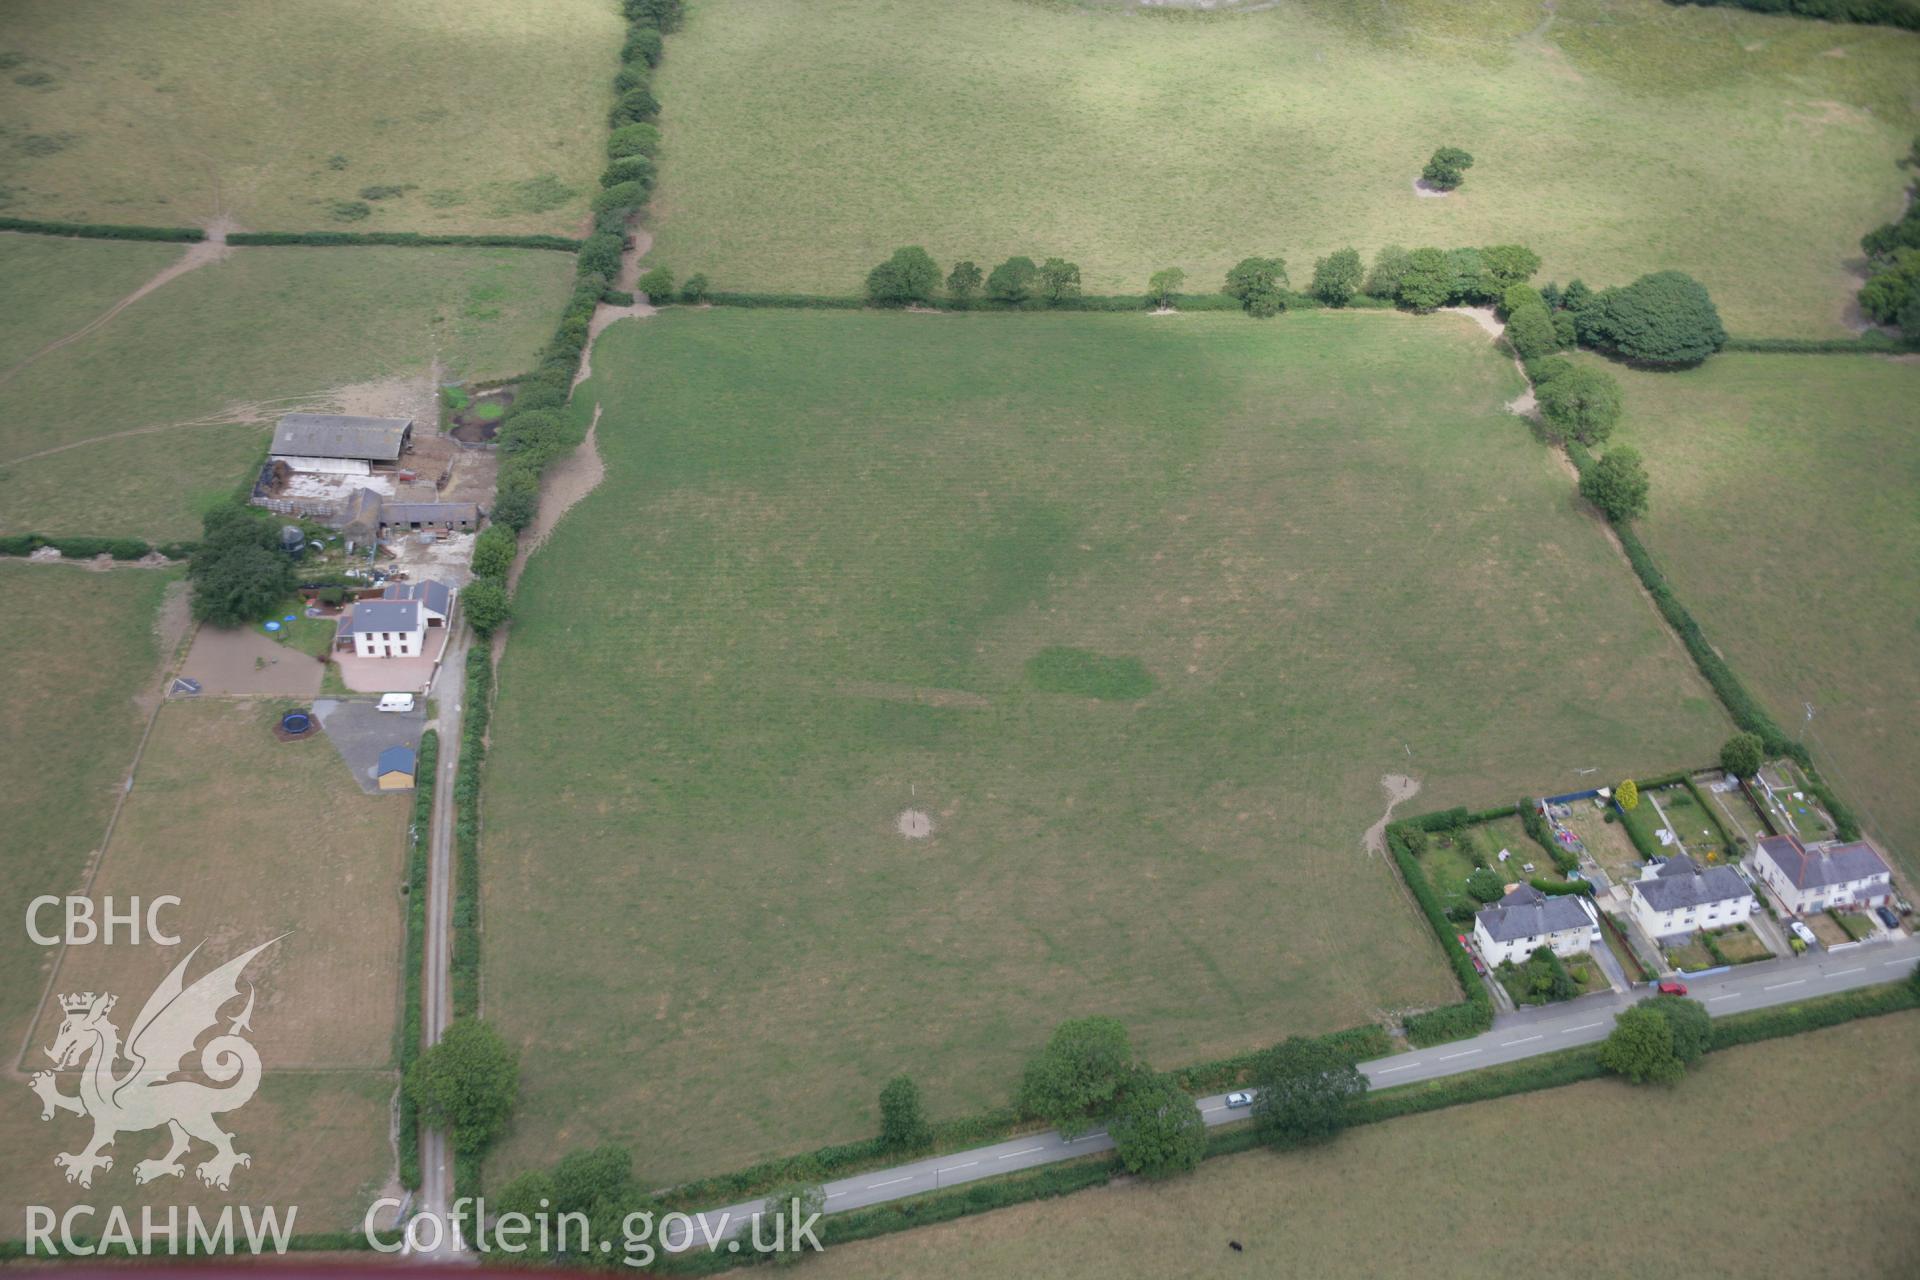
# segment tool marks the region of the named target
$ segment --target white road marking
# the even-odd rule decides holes
[[[1099,1138],[1107,1136],[1107,1131],[1095,1131],[1081,1136],[1090,1139]]]
[[[870,1190],[881,1188],[905,1182],[911,1181],[912,1177],[908,1176],[868,1185],[865,1189]]]
[[[1770,985],[1763,988],[1766,992],[1804,984],[1805,978],[1784,983]]]
[[[1902,959],[1886,962],[1884,962],[1882,967],[1891,967],[1913,963],[1910,960]]]
[[[963,1169],[974,1167],[980,1163],[977,1159],[963,1164],[948,1167],[935,1171],[939,1173],[948,1173]]]
[[[1862,966],[1835,972],[1828,976],[1844,976],[1865,971],[1865,966]]]
[[[1570,1034],[1580,1031],[1590,1029],[1604,1025],[1604,1022],[1595,1022],[1565,1029],[1560,1034]]]
[[[1024,1149],[998,1156],[997,1159],[1002,1160],[1028,1154],[1033,1154],[1041,1151],[1045,1148],[1036,1146],[1036,1147]]]
[[[1716,1002],[1738,998],[1739,993],[1731,993],[1709,998],[1708,1003]]]
[[[829,1200],[843,1196],[848,1193],[842,1191],[838,1192],[828,1193],[824,1198]]]
[[[1415,1062],[1413,1063],[1408,1063],[1393,1067],[1378,1069],[1375,1074],[1382,1075],[1413,1068],[1422,1064]]]
[[[1533,1036],[1523,1038],[1503,1043],[1500,1047],[1509,1047],[1517,1045],[1539,1040],[1544,1038],[1543,1034],[1538,1034]]]
[[[1227,1109],[1226,1104],[1222,1103],[1210,1108],[1204,1108],[1202,1114],[1210,1114]]]
[[[1479,1053],[1481,1050],[1477,1049],[1474,1049],[1448,1055],[1441,1055],[1439,1061],[1447,1061]]]

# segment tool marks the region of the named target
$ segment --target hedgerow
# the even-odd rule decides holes
[[[459,246],[539,249],[574,253],[580,249],[582,241],[554,235],[465,234],[407,232],[263,231],[232,233],[227,240],[228,244],[239,246],[306,246],[329,247],[369,246],[427,247]]]
[[[417,754],[416,787],[408,836],[407,911],[405,958],[405,1006],[397,1058],[403,1080],[421,1050],[423,1027],[422,975],[424,965],[429,863],[438,748],[438,730],[424,731]],[[418,1110],[410,1095],[402,1088],[399,1095],[398,1139],[400,1179],[405,1187],[416,1190],[421,1184]]]
[[[199,228],[80,223],[0,217],[0,230],[42,235],[100,239],[198,243],[205,239],[205,231]]]
[[[110,538],[87,536],[47,536],[29,533],[0,537],[0,555],[27,556],[44,547],[52,547],[64,557],[74,559],[90,559],[104,553],[119,561],[138,560],[157,549],[144,540],[135,538]],[[183,558],[192,551],[192,543],[171,543],[167,546],[176,554],[169,554],[168,559]]]
[[[1920,3],[1915,0],[1669,0],[1670,4],[1709,7],[1724,5],[1769,14],[1787,14],[1825,21],[1894,26],[1910,30],[1920,30]]]

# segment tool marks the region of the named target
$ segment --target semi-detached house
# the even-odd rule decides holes
[[[1734,868],[1722,865],[1703,868],[1690,857],[1679,853],[1644,871],[1642,878],[1629,884],[1630,910],[1634,919],[1651,938],[1663,938],[1706,929],[1719,929],[1747,921],[1756,903],[1751,888]]]
[[[1508,961],[1520,963],[1542,946],[1563,957],[1590,950],[1601,943],[1600,921],[1590,900],[1583,894],[1548,895],[1525,883],[1512,887],[1501,900],[1476,913],[1474,935],[1482,954],[1492,966]]]
[[[1757,843],[1753,865],[1762,879],[1794,914],[1816,913],[1832,907],[1870,907],[1884,904],[1892,898],[1891,873],[1887,863],[1869,842],[1834,843],[1808,848],[1792,835],[1762,837]]]

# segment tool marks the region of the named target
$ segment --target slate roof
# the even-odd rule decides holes
[[[1873,847],[1865,841],[1832,845],[1808,851],[1794,835],[1762,837],[1757,848],[1766,854],[1798,889],[1818,888],[1890,874],[1888,865]]]
[[[479,516],[478,504],[467,502],[389,502],[385,503],[379,517],[382,524],[442,524],[453,525],[477,523]]]
[[[336,637],[375,632],[410,632],[422,629],[418,603],[412,600],[382,600],[360,601],[343,617],[336,633]]]
[[[422,602],[427,609],[444,617],[449,613],[451,599],[451,588],[445,583],[431,578],[414,583],[391,583],[384,590],[383,599],[394,600],[412,600]]]
[[[1521,884],[1499,901],[1477,913],[1477,922],[1495,942],[1508,942],[1571,930],[1592,928],[1595,924],[1577,895],[1547,895],[1529,885]]]
[[[270,451],[272,455],[355,458],[373,461],[394,461],[400,457],[411,422],[407,419],[297,413],[284,416],[278,421]]]
[[[412,776],[415,772],[415,755],[412,749],[403,745],[398,745],[382,750],[379,755],[376,768],[376,776],[398,771]]]
[[[1643,898],[1653,910],[1663,913],[1751,896],[1751,890],[1737,872],[1727,866],[1714,866],[1703,869],[1688,856],[1682,854],[1666,859],[1652,877],[1632,882],[1630,890]]]

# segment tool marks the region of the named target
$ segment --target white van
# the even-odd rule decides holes
[[[382,695],[377,706],[379,712],[412,712],[415,707],[414,695],[407,693],[388,693]]]

